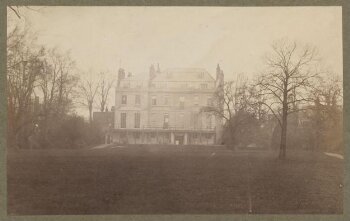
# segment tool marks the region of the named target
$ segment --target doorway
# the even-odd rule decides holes
[[[184,143],[184,135],[175,135],[175,144],[178,145],[183,145]]]

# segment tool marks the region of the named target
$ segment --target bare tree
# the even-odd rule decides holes
[[[329,73],[326,78],[320,78],[313,90],[310,93],[314,103],[314,105],[310,107],[311,111],[310,109],[308,116],[312,126],[311,130],[312,130],[314,136],[313,139],[313,148],[338,148],[342,142],[343,137],[342,130],[343,116],[342,118],[343,110],[343,94],[342,81],[339,76]]]
[[[69,104],[71,100],[72,91],[77,81],[77,78],[74,73],[74,62],[70,58],[68,54],[63,55],[63,54],[58,53],[56,49],[51,49],[47,51],[45,59],[42,73],[39,79],[39,87],[43,97],[43,113],[50,115],[52,111],[59,115],[67,112],[69,108]]]
[[[21,16],[19,10],[19,6],[8,6],[8,8],[12,10],[19,19],[21,19]]]
[[[238,130],[243,127],[243,125],[253,117],[255,117],[256,109],[253,105],[254,92],[248,83],[248,79],[242,75],[238,75],[235,81],[229,81],[224,83],[223,86],[218,88],[214,94],[213,99],[213,105],[207,106],[201,109],[204,112],[209,112],[225,121],[226,128],[230,136],[231,140],[231,144],[235,144],[236,136]]]
[[[288,115],[302,109],[298,106],[311,100],[306,96],[308,90],[310,90],[314,80],[318,75],[314,65],[316,52],[315,49],[308,46],[301,47],[295,42],[291,43],[284,40],[280,40],[272,45],[272,52],[266,56],[267,70],[257,79],[257,84],[259,95],[265,97],[265,101],[259,101],[263,104],[272,112],[281,128],[280,149],[279,159],[284,159],[286,155],[287,126],[288,122]]]
[[[106,108],[109,96],[110,89],[113,87],[115,79],[107,74],[107,73],[102,72],[101,74],[101,78],[100,80],[98,94],[100,107],[100,111],[103,112],[105,109]]]
[[[73,91],[78,79],[74,72],[74,62],[70,58],[68,54],[61,54],[55,49],[50,49],[45,52],[45,59],[43,62],[43,70],[38,78],[38,86],[37,93],[41,95],[42,98],[40,115],[42,119],[40,123],[41,133],[41,140],[46,143],[51,139],[48,139],[48,131],[57,125],[57,121],[61,121],[68,113],[72,107]]]
[[[22,19],[22,17],[20,9],[22,8],[34,11],[39,12],[41,8],[45,8],[46,7],[42,7],[38,9],[37,7],[35,8],[28,6],[22,6],[8,5],[7,7],[15,14],[18,19]]]
[[[7,35],[7,81],[8,103],[9,114],[8,119],[8,126],[10,139],[11,141],[11,136],[15,136],[18,142],[18,135],[24,126],[32,123],[33,117],[31,114],[30,108],[33,103],[33,96],[37,81],[43,66],[43,59],[44,51],[42,47],[35,46],[32,42],[32,38],[25,29],[25,31],[21,30],[16,27]]]
[[[84,105],[83,106],[87,107],[89,112],[89,122],[91,125],[92,121],[92,113],[95,101],[96,96],[99,88],[99,82],[95,81],[90,77],[88,78],[82,79],[79,86],[80,95],[82,102],[80,103]]]

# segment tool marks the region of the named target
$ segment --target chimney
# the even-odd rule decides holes
[[[218,79],[221,72],[221,70],[219,64],[217,64],[216,71],[216,81]]]
[[[216,73],[216,85],[217,89],[219,87],[223,87],[224,81],[224,74],[219,65],[220,64],[217,64]]]
[[[125,77],[125,70],[123,68],[119,68],[118,72],[118,76],[117,87],[119,87],[120,81],[124,79]]]
[[[150,80],[153,80],[155,78],[156,74],[156,73],[153,63],[150,67],[149,72],[149,76]]]
[[[157,73],[160,73],[161,72],[160,69],[159,63],[157,63]]]

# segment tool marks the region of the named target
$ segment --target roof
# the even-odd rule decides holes
[[[215,80],[208,72],[208,71],[202,68],[174,68],[170,69],[167,69],[159,73],[156,73],[156,77],[152,80],[155,81],[165,81],[192,82],[214,82]],[[122,81],[148,81],[149,79],[149,73],[141,73],[143,74],[139,74],[133,75],[129,77],[125,77]]]
[[[122,80],[122,81],[126,80],[127,81],[148,81],[149,75],[148,73],[144,73],[140,74],[135,74],[137,75],[133,74],[132,76],[127,76],[123,79]]]
[[[153,81],[177,81],[196,82],[202,82],[215,81],[215,80],[205,69],[201,68],[174,68],[172,69],[166,69],[166,70],[162,72],[157,74]]]

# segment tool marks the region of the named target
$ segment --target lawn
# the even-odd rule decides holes
[[[305,152],[288,152],[288,159],[283,162],[276,159],[277,153],[269,151],[243,151],[235,152],[219,147],[112,147],[97,149],[63,150],[23,150],[8,153],[8,213],[17,215],[66,214],[226,214],[316,214],[337,214],[343,211],[343,160],[317,153]]]

